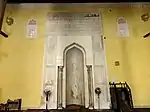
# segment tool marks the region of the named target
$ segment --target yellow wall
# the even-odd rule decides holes
[[[42,75],[42,69],[44,44],[46,17],[46,13],[53,10],[50,8],[39,8],[20,9],[17,7],[12,9],[8,6],[5,15],[6,17],[11,9],[13,11],[12,15],[15,20],[15,24],[9,29],[4,22],[3,29],[6,31],[11,32],[8,39],[0,38],[0,91],[0,101],[5,102],[9,97],[10,99],[17,98],[23,98],[23,107],[39,107],[40,103],[40,98]],[[141,37],[146,33],[150,31],[149,24],[150,26],[150,21],[145,23],[141,21],[140,16],[145,12],[149,10],[149,8],[141,9],[143,8],[114,8],[110,11],[106,8],[101,8],[98,10],[102,13],[103,27],[103,33],[106,38],[105,42],[108,67],[109,79],[111,82],[113,78],[117,81],[127,81],[131,87],[133,95],[134,105],[137,106],[150,106],[150,96],[149,98],[150,89],[149,84],[150,86],[150,74],[149,70],[150,54],[149,50],[150,46],[150,38],[144,39]],[[130,37],[125,38],[121,38],[117,36],[117,28],[116,23],[117,17],[121,16],[125,17],[128,22],[129,26],[130,33]],[[38,35],[36,39],[31,40],[26,38],[26,25],[28,20],[33,17],[37,19],[38,27]],[[120,60],[120,66],[114,66],[114,60]]]
[[[39,106],[40,102],[41,83],[42,73],[43,54],[44,44],[44,40],[45,32],[44,34],[45,15],[42,10],[42,14],[40,11],[32,10],[22,10],[14,9],[12,16],[15,18],[15,23],[13,26],[12,35],[11,33],[8,39],[0,38],[0,86],[2,93],[2,101],[5,102],[9,97],[10,99],[17,98],[23,98],[23,106],[26,107],[35,107]],[[27,21],[31,18],[34,13],[34,17],[39,19],[37,19],[38,25],[38,35],[37,39],[35,39],[31,40],[26,38],[26,27]],[[8,29],[7,28],[5,23],[3,27],[4,31]],[[6,14],[4,15],[7,15],[7,11]]]
[[[150,39],[148,38],[144,39],[142,36],[149,32],[150,30],[149,26],[150,22],[142,22],[140,16],[144,13],[148,11],[148,9],[136,8],[114,8],[110,13],[108,10],[104,10],[103,13],[103,27],[104,35],[107,39],[105,40],[106,50],[107,60],[108,64],[108,68],[109,80],[116,79],[116,81],[128,81],[126,82],[130,85],[133,95],[134,105],[137,106],[149,106],[150,104],[150,96],[149,98],[150,90],[150,86],[149,88],[150,80],[149,82],[150,76],[149,68],[150,62],[150,57],[149,59],[150,54],[149,50],[150,44]],[[128,22],[129,26],[130,33],[130,37],[126,38],[119,38],[116,34],[117,28],[116,24],[116,20],[118,16],[122,16],[125,17]],[[120,62],[120,66],[118,67],[114,66],[114,62],[115,60],[119,60]]]

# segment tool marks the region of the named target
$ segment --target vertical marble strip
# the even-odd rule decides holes
[[[89,93],[89,108],[94,108],[94,103],[93,105],[94,100],[93,95],[93,84],[92,71],[92,65],[87,65],[88,81]]]
[[[101,44],[103,50],[104,48],[104,43],[103,36],[101,36]]]
[[[57,93],[58,97],[58,106],[57,104],[58,108],[58,109],[62,109],[62,80],[63,70],[63,66],[58,66],[58,95]]]

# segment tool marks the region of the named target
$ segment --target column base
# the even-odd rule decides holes
[[[59,109],[63,109],[62,103],[57,105],[59,106],[57,108]]]
[[[51,112],[49,110],[45,110],[42,112]]]
[[[92,104],[90,104],[88,108],[90,109],[94,109],[94,105]]]

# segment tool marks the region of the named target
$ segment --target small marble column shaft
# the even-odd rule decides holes
[[[57,92],[58,100],[57,98],[58,102],[57,107],[58,109],[62,109],[62,84],[63,86],[62,82],[63,68],[63,66],[58,66],[58,94]]]
[[[87,65],[88,81],[88,85],[89,89],[88,88],[89,92],[89,108],[94,108],[94,104],[93,93],[93,83],[92,70],[92,65]]]

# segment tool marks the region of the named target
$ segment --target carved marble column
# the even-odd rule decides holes
[[[87,66],[88,79],[88,84],[89,90],[88,88],[89,92],[89,108],[94,108],[94,104],[93,101],[94,103],[93,92],[93,83],[92,70],[92,65],[87,65],[86,68]]]
[[[58,109],[62,109],[62,84],[63,86],[62,82],[63,68],[63,66],[58,66],[58,90],[57,97],[58,97],[57,101],[58,101],[57,107]]]

